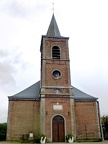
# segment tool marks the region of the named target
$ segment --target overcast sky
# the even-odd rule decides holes
[[[0,0],[0,122],[7,122],[8,104],[8,96],[10,96],[17,93],[33,84],[39,80],[40,80],[40,49],[41,35],[45,35],[47,31],[52,15],[52,2],[56,3],[55,4],[55,16],[61,35],[66,37],[70,37],[69,42],[70,58],[71,62],[70,66],[71,70],[71,82],[73,86],[81,90],[90,95],[97,97],[100,104],[100,109],[101,115],[108,115],[107,102],[108,104],[108,0],[44,0]]]

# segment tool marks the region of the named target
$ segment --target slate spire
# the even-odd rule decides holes
[[[49,36],[61,36],[60,33],[56,20],[54,15],[53,13],[52,17],[48,30],[46,35]]]

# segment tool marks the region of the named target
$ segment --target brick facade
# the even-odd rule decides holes
[[[17,140],[21,138],[23,134],[24,135],[26,136],[31,132],[33,132],[34,136],[35,137],[39,135],[40,133],[40,115],[39,111],[40,109],[40,105],[39,101],[9,101],[9,105],[8,122],[8,127],[7,136],[7,140]]]
[[[83,101],[76,101],[75,104],[75,110],[76,126],[76,134],[77,138],[97,138],[101,137],[100,134],[100,130],[99,117],[99,113],[98,109],[97,102],[87,101],[89,102],[85,101],[87,102]]]
[[[46,134],[48,140],[51,141],[52,141],[52,118],[57,115],[59,115],[63,117],[65,121],[65,135],[68,133],[74,133],[75,131],[74,113],[74,109],[70,109],[73,107],[74,101],[72,102],[70,101],[70,97],[72,97],[72,91],[70,79],[70,70],[69,55],[68,42],[68,38],[60,38],[62,39],[56,38],[51,38],[43,37],[42,41],[41,54],[42,54],[41,61],[41,92],[42,96],[41,99],[43,104],[43,94],[44,96],[44,104],[43,111],[45,110],[44,115],[45,113],[45,118],[43,122],[42,120],[42,126],[44,122],[45,131],[40,131],[43,132]],[[54,46],[58,46],[60,49],[60,58],[61,59],[57,60],[52,59],[52,47]],[[59,79],[55,79],[52,74],[54,70],[58,70],[61,72],[61,76]],[[60,110],[55,110],[54,111],[53,106],[57,104],[62,106],[62,109]],[[54,89],[58,89],[63,93],[58,94],[54,94]]]
[[[45,103],[45,107],[43,114],[43,118],[42,122],[40,121],[40,113],[39,111],[43,109],[40,109],[40,101],[9,101],[9,108],[8,119],[8,123],[7,140],[17,140],[21,138],[23,134],[24,135],[26,136],[31,132],[33,132],[35,138],[41,134],[40,130],[44,133],[51,142],[52,138],[52,130],[51,132],[52,126],[52,118],[56,115],[60,115],[64,118],[65,122],[65,135],[68,133],[73,133],[75,134],[77,139],[94,138],[101,138],[100,126],[99,121],[99,113],[98,109],[97,102],[83,101],[75,101],[74,104],[75,115],[75,119],[74,120],[73,113],[74,115],[72,108],[73,104],[71,106],[70,104],[70,100],[68,99],[63,99],[57,98],[49,99],[45,102],[45,100],[44,98],[42,99]],[[53,105],[58,104],[63,106],[63,109],[61,110],[55,110],[53,109]],[[43,123],[42,124],[42,126],[40,126],[40,123]],[[72,113],[71,112],[72,109]],[[73,116],[73,120],[72,118]]]
[[[51,126],[52,120],[52,118],[56,115],[61,115],[64,119],[65,117],[65,123],[66,127],[65,134],[68,133],[72,133],[71,119],[70,106],[70,100],[68,99],[52,98],[54,99],[48,99],[46,102],[46,122],[45,120],[46,129],[45,134],[46,132],[47,137],[51,137],[51,130],[52,124]],[[63,109],[61,110],[54,110],[53,108],[54,104],[55,106],[56,104],[64,106],[63,107]]]
[[[101,126],[99,116],[100,118],[97,99],[78,90],[72,87],[71,84],[70,66],[68,42],[69,38],[60,36],[59,30],[56,23],[55,19],[53,14],[51,23],[48,31],[48,35],[42,36],[40,49],[41,53],[41,80],[32,86],[21,92],[13,96],[9,97],[8,123],[7,136],[7,140],[19,140],[23,135],[27,136],[31,131],[35,138],[41,134],[45,134],[47,137],[47,141],[54,142],[62,142],[66,141],[65,136],[70,133],[74,134],[76,140],[77,139],[94,138],[101,139]],[[53,53],[52,49],[55,45],[56,48]],[[59,72],[53,75],[54,70]],[[56,55],[58,57],[53,58],[53,54]],[[53,35],[49,36],[53,33]]]

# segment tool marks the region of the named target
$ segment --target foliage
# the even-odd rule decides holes
[[[67,142],[70,138],[71,140],[73,136],[74,138],[74,135],[72,134],[67,134],[66,137]]]
[[[105,116],[101,117],[103,132],[104,138],[104,139],[108,139],[108,116]]]
[[[40,140],[42,136],[42,142],[46,136],[43,134],[41,134],[40,138]]]
[[[76,142],[80,142],[78,143],[85,142],[101,142],[103,140],[100,138],[86,138],[84,139],[76,139]]]
[[[34,143],[40,143],[40,134],[36,135],[34,139]]]
[[[34,143],[40,143],[40,138],[39,137],[34,139]]]
[[[2,141],[6,140],[7,127],[7,123],[0,123],[0,141]]]

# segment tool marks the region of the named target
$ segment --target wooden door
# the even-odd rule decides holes
[[[65,137],[64,124],[64,120],[62,116],[57,115],[57,116],[54,117],[52,121],[52,138],[53,142],[64,142],[65,141]]]

